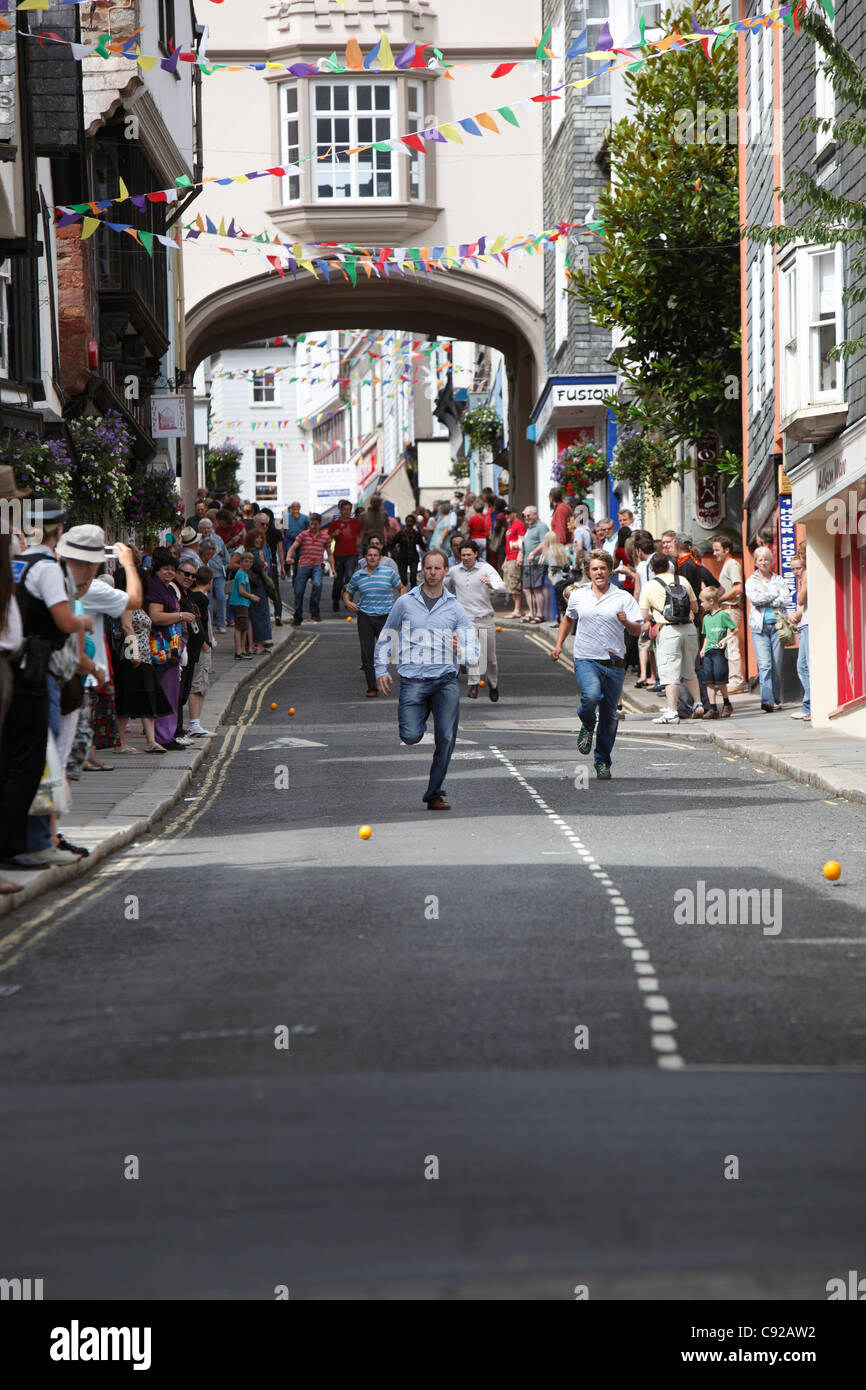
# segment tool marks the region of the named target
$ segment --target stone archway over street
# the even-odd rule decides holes
[[[234,283],[201,299],[186,318],[186,361],[190,376],[201,361],[218,350],[269,337],[288,336],[311,330],[375,327],[482,342],[501,351],[506,358],[510,389],[510,415],[508,426],[513,496],[519,506],[536,500],[533,495],[535,470],[533,445],[526,439],[526,428],[544,374],[543,317],[529,299],[490,277],[463,271],[362,279],[355,286],[335,280],[329,285],[308,276],[279,279],[271,273]]]

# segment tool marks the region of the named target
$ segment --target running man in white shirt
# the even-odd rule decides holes
[[[614,560],[605,551],[595,550],[590,553],[588,565],[590,586],[573,590],[558,632],[552,660],[558,660],[574,619],[578,620],[574,648],[574,669],[581,696],[578,714],[582,726],[577,741],[579,752],[589,754],[596,734],[594,762],[597,778],[607,781],[611,776],[611,757],[618,727],[617,708],[625,676],[625,631],[638,635],[642,626],[641,610],[632,595],[610,583]]]
[[[492,565],[478,558],[479,548],[475,541],[462,541],[459,564],[448,569],[444,583],[455,595],[471,622],[478,638],[489,697],[492,702],[499,701],[499,677],[495,629],[495,613],[490,593],[505,590],[504,582]],[[477,698],[483,666],[468,664],[468,698]]]

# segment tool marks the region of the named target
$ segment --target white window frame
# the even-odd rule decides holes
[[[761,56],[762,71],[761,78],[761,96],[762,114],[765,118],[772,110],[773,102],[773,81],[774,31],[771,27],[765,26],[762,33],[761,47],[762,51]]]
[[[755,39],[746,45],[748,67],[747,71],[749,90],[749,145],[755,145],[759,143],[761,136],[761,103],[763,60],[762,44]]]
[[[763,265],[764,327],[764,365],[765,369],[764,384],[765,394],[768,398],[772,397],[775,387],[775,343],[774,345],[775,330],[774,257],[773,246],[768,244],[764,246]]]
[[[294,82],[281,85],[280,93],[280,114],[282,162],[286,165],[297,165],[300,157],[300,137],[299,84]],[[295,202],[300,200],[300,174],[288,174],[283,181],[284,197],[287,202]]]
[[[845,363],[841,360],[836,363],[836,387],[823,391],[818,384],[820,371],[820,332],[822,324],[834,322],[836,344],[844,339],[843,272],[843,246],[839,245],[800,246],[786,256],[780,268],[780,280],[784,287],[781,306],[781,329],[785,355],[785,368],[782,378],[782,415],[785,419],[797,411],[806,411],[813,406],[845,404]],[[814,315],[817,257],[831,254],[835,257],[834,274],[833,319],[822,319]],[[796,322],[791,322],[792,312]]]
[[[275,445],[254,445],[254,493],[256,502],[265,502],[277,499],[279,490],[279,459],[278,450]],[[260,487],[268,491],[260,491]],[[273,491],[269,491],[272,485]],[[272,463],[271,467],[267,466]]]
[[[317,204],[337,205],[348,203],[399,203],[398,190],[399,179],[394,150],[382,151],[368,149],[346,161],[320,159],[319,154],[327,149],[330,142],[319,141],[318,124],[320,120],[344,121],[348,128],[347,140],[335,142],[336,148],[349,148],[369,143],[366,131],[363,137],[359,133],[361,121],[373,120],[373,140],[384,142],[396,139],[399,113],[397,81],[393,79],[343,80],[335,77],[321,80],[308,78],[312,146],[315,156],[311,163],[312,201]],[[334,106],[327,110],[317,108],[317,95],[326,88],[347,90],[348,105],[345,111]],[[337,176],[348,181],[350,191],[347,196],[323,197],[319,185],[329,170],[332,175],[332,187],[337,188]],[[358,93],[368,88],[372,89],[371,109],[359,108]],[[375,107],[376,92],[383,90],[389,93],[388,109]],[[371,173],[373,186],[370,193],[363,194],[358,190],[367,180],[368,169]],[[379,177],[388,179],[391,191],[387,194],[379,191]],[[378,132],[375,127],[377,121],[387,122],[387,133]]]
[[[815,118],[836,120],[836,101],[835,90],[830,79],[819,67],[815,74]],[[835,143],[832,130],[816,130],[816,155],[819,155]],[[823,59],[823,51],[815,45],[816,63]],[[835,35],[835,21],[826,20]]]
[[[11,260],[8,256],[0,266],[0,379],[7,379],[9,375],[10,364],[9,359],[9,320],[11,297]]]
[[[252,396],[252,404],[256,406],[265,405],[279,405],[276,374],[272,372],[255,372],[251,380]]]
[[[427,118],[425,114],[425,86],[423,82],[408,80],[407,85],[407,120],[406,133],[410,135],[416,134],[427,128]],[[403,147],[410,154],[408,188],[410,202],[424,202],[426,198],[426,170],[428,155]],[[417,190],[413,192],[413,183]]]
[[[604,23],[611,24],[611,14],[612,0],[583,0],[581,28],[587,28],[587,51],[597,51],[597,41]],[[584,90],[584,101],[586,105],[609,106],[611,101],[610,84],[610,74],[606,73],[603,77],[599,78]],[[583,58],[583,77],[589,77],[598,72],[601,65],[599,61]],[[602,6],[606,7],[604,13],[596,13]]]
[[[781,374],[781,415],[786,418],[798,405],[798,348],[799,292],[797,263],[795,257],[780,272],[780,338],[783,354],[783,366]]]
[[[752,261],[750,270],[751,328],[752,414],[757,415],[763,407],[764,373],[764,317],[761,304],[762,259],[757,255]]]
[[[639,22],[641,15],[645,17],[647,35],[661,27],[661,20],[667,7],[663,0],[636,0],[636,22]]]
[[[551,49],[553,56],[550,66],[550,90],[549,94],[553,95],[566,82],[565,53],[566,45],[564,12],[561,5],[552,24],[551,39]],[[549,102],[550,126],[550,140],[553,141],[563,123],[566,103],[566,94],[561,90],[558,101]]]
[[[555,314],[554,352],[557,353],[567,341],[568,333],[568,298],[566,292],[566,263],[568,248],[566,236],[560,236],[554,244],[554,264],[555,286],[554,292]]]

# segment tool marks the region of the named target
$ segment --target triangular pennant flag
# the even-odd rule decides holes
[[[407,136],[401,137],[403,144],[411,148],[426,154],[426,147],[418,134],[412,134]]]
[[[545,29],[541,39],[537,42],[536,55],[536,60],[543,61],[547,56],[547,49],[550,41],[552,30],[552,23]]]
[[[410,42],[395,58],[395,67],[400,70],[410,67],[412,64],[417,50],[417,46],[414,42]]]
[[[118,177],[119,189],[119,194],[115,201],[121,203],[128,199],[129,195],[127,187],[122,177]]]
[[[587,36],[587,29],[585,28],[572,43],[567,52],[567,58],[572,59],[586,54],[588,49]]]
[[[519,126],[519,122],[513,110],[508,106],[497,108],[497,113],[501,115],[505,120],[515,126]]]
[[[461,118],[457,123],[470,134],[481,137],[482,133],[475,121],[471,118]]]
[[[82,224],[81,240],[84,241],[94,234],[98,227],[102,225],[98,218],[84,216]]]
[[[491,78],[496,79],[509,74],[514,68],[518,66],[517,62],[500,63],[491,74]]]
[[[476,113],[475,119],[479,125],[495,133],[499,133],[499,129],[492,117],[488,112]]]
[[[451,142],[462,143],[462,138],[453,125],[445,124],[439,127],[443,136]]]
[[[365,70],[370,70],[372,66],[378,59],[381,40],[380,43],[375,46],[363,59],[363,66]]]
[[[597,44],[598,51],[606,51],[612,49],[614,44],[609,24],[606,20],[602,28]]]
[[[139,233],[139,239],[141,243],[145,248],[149,256],[152,257],[153,251],[153,246],[154,234],[146,231],[140,230]]]
[[[364,64],[363,54],[356,38],[352,35],[347,42],[345,55],[346,67],[350,70],[363,70]]]
[[[381,36],[378,55],[380,66],[383,71],[388,70],[394,70],[395,64],[393,53],[387,36],[383,33]]]
[[[269,256],[265,258],[271,266],[278,271],[281,278],[285,278],[284,272],[280,258],[277,256]]]

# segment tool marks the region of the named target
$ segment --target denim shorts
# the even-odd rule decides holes
[[[724,651],[716,648],[705,653],[702,660],[701,675],[705,683],[716,685],[727,684],[729,673],[728,659]]]

